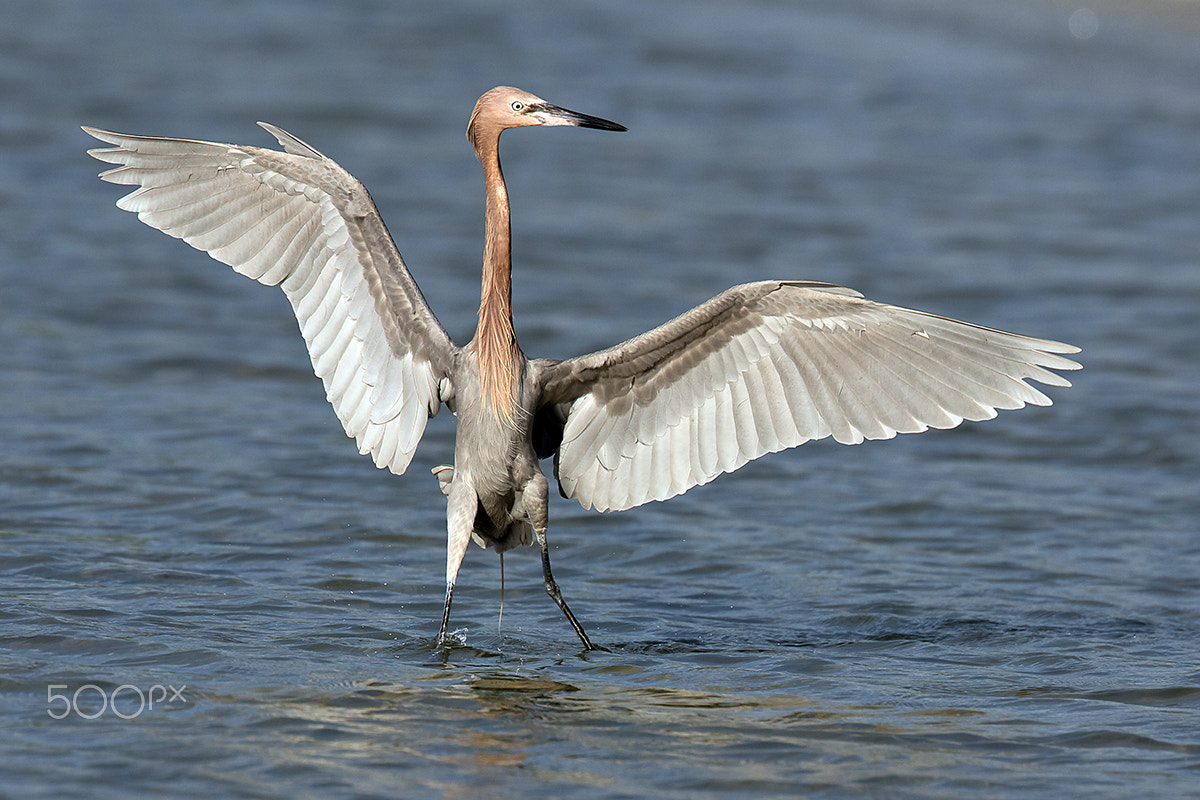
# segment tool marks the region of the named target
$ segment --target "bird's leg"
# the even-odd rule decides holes
[[[453,591],[453,584],[448,584],[446,590],[444,608],[440,630],[437,640],[437,646],[440,648],[444,646],[445,639],[449,622],[450,611]]]
[[[567,618],[586,650],[595,649],[581,626],[563,599],[560,589],[553,577],[550,564],[546,534],[549,520],[548,509],[548,482],[539,470],[525,486],[523,492],[523,506],[534,531],[541,550],[545,588],[549,595]]]
[[[502,635],[502,618],[504,606],[504,591],[505,587],[504,576],[504,566],[503,551],[499,551],[500,577],[500,605],[497,623],[497,631],[498,635]]]
[[[448,538],[446,572],[446,594],[441,626],[437,641],[438,647],[443,647],[447,633],[452,598],[456,577],[468,545],[473,527],[478,500],[475,493],[465,481],[455,479],[448,488],[447,521]]]
[[[544,530],[535,530],[537,538],[541,550],[545,587],[547,592],[566,617],[584,646],[588,650],[595,649],[582,627],[568,607],[563,598],[560,590],[552,574],[549,557],[546,535]]]

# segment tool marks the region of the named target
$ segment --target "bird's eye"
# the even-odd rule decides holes
[[[510,105],[513,111],[517,112],[521,112],[525,109],[525,105],[522,101],[514,100]]]

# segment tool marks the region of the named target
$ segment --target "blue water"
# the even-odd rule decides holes
[[[0,770],[0,797],[964,798],[1190,796],[1200,784],[1200,137],[1200,5],[1180,2],[814,2],[235,3],[14,1],[0,30]],[[428,468],[451,459],[451,416],[434,419],[409,474],[397,479],[358,456],[325,402],[284,299],[119,212],[77,125],[267,145],[258,118],[284,126],[336,158],[369,186],[433,308],[459,342],[470,338],[478,291],[482,204],[479,168],[462,133],[476,96],[502,82],[628,125],[631,132],[515,131],[502,144],[514,212],[516,327],[527,353],[560,358],[614,344],[738,282],[769,277],[832,280],[883,300],[1082,346],[1085,368],[1048,408],[1006,413],[992,422],[849,448],[822,442],[764,459],[673,501],[602,517],[560,500],[551,506],[555,576],[600,650],[586,654],[542,590],[536,550],[508,554],[502,619],[496,555],[472,548],[460,576],[449,652],[433,652],[442,596],[444,501]]]

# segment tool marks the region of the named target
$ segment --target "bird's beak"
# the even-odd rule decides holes
[[[572,111],[546,103],[542,103],[532,110],[531,115],[543,125],[552,126],[573,126],[612,131],[627,131],[626,127],[617,123],[597,117]]]

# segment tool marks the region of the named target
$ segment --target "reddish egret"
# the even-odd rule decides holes
[[[280,284],[294,309],[315,369],[346,432],[378,465],[403,474],[430,419],[444,402],[457,417],[454,465],[434,469],[448,500],[446,594],[438,645],[445,641],[456,577],[469,540],[501,552],[536,539],[541,551],[545,587],[587,649],[593,645],[564,601],[551,571],[547,542],[549,485],[538,463],[551,455],[561,495],[598,510],[621,510],[677,495],[763,455],[827,436],[848,444],[991,418],[998,410],[1051,403],[1029,380],[1052,386],[1071,385],[1054,371],[1080,366],[1062,355],[1079,349],[872,301],[850,289],[823,283],[777,280],[740,284],[645,334],[603,351],[562,361],[526,358],[515,338],[511,306],[510,208],[498,154],[499,137],[507,128],[563,125],[623,132],[621,124],[559,108],[516,88],[498,86],[480,97],[466,131],[485,172],[486,210],[481,299],[475,336],[465,347],[455,344],[427,305],[366,189],[338,164],[293,135],[262,122],[284,151],[200,141],[127,135],[89,128],[83,130],[115,147],[89,150],[95,158],[118,166],[101,174],[106,181],[141,187],[117,201],[118,206],[266,285]]]

